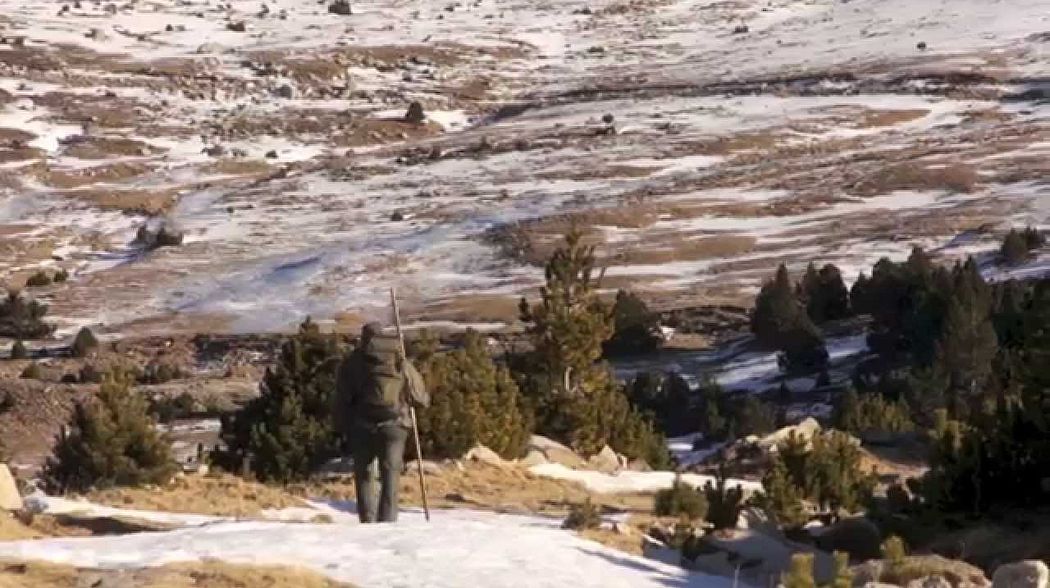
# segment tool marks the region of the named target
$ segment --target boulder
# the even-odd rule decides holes
[[[557,463],[572,468],[579,468],[585,465],[584,460],[572,450],[564,445],[545,437],[537,435],[532,435],[526,447],[526,452],[536,451],[542,454],[549,463]]]
[[[165,219],[152,219],[138,229],[134,244],[148,250],[181,245],[185,235],[172,221]]]
[[[463,458],[469,461],[478,462],[498,467],[503,467],[506,463],[497,453],[483,445],[480,444],[469,450]]]
[[[907,582],[906,588],[953,588],[951,583],[941,575],[932,575]]]
[[[637,459],[631,460],[627,463],[624,469],[631,471],[640,472],[652,472],[653,468],[644,459],[638,458]]]
[[[861,561],[880,558],[881,554],[881,533],[877,526],[869,520],[863,517],[853,517],[840,520],[822,531],[815,539],[815,544],[822,550],[831,552],[840,551],[848,553],[853,561]]]
[[[588,469],[596,470],[605,473],[613,473],[621,469],[620,457],[608,445],[604,445],[600,452],[589,458],[587,462]]]
[[[529,450],[524,457],[519,460],[519,464],[527,468],[538,465],[551,463],[542,452],[535,450]]]
[[[782,428],[770,434],[755,440],[754,444],[767,451],[775,451],[778,446],[784,442],[793,434],[806,440],[810,439],[816,434],[820,433],[822,429],[818,421],[812,417],[808,417],[796,425],[794,425]]]
[[[444,473],[444,469],[441,464],[427,460],[422,461],[423,470],[426,475],[441,475]],[[405,472],[415,474],[418,470],[418,460],[412,460],[404,464]]]
[[[1050,570],[1044,562],[1037,560],[1026,560],[1000,566],[995,570],[992,580],[992,588],[1047,588],[1050,583]]]
[[[23,502],[15,481],[10,470],[6,464],[0,464],[0,508],[9,511],[16,511],[23,509]]]

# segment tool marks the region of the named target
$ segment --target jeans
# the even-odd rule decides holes
[[[359,518],[362,523],[381,522],[396,522],[398,515],[398,495],[400,474],[403,466],[403,456],[409,430],[394,421],[372,425],[357,424],[351,434],[351,449],[354,461],[355,484],[357,496]],[[381,478],[381,490],[377,501],[376,493],[377,461],[379,477]]]

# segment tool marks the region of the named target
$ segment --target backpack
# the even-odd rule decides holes
[[[405,377],[400,339],[395,336],[378,334],[373,336],[363,351],[365,377],[362,387],[360,401],[366,420],[376,423],[394,420],[400,417],[404,403],[403,392],[405,385]]]

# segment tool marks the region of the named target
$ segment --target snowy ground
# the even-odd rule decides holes
[[[434,512],[431,523],[424,522],[420,512],[406,512],[398,525],[360,525],[349,513],[334,511],[333,524],[215,521],[166,532],[69,539],[54,539],[0,543],[0,557],[44,560],[81,566],[112,569],[145,567],[210,557],[234,563],[288,564],[308,567],[325,575],[360,586],[457,588],[479,584],[503,587],[703,587],[729,586],[732,580],[687,571],[676,566],[618,552],[561,529],[559,520],[459,510]]]
[[[850,279],[882,256],[903,257],[916,243],[955,256],[955,237],[971,233],[965,252],[989,252],[1006,225],[1048,224],[1044,178],[1050,131],[1038,79],[1046,76],[1046,0],[865,0],[753,0],[715,4],[699,0],[424,3],[402,0],[361,0],[351,16],[329,15],[323,2],[238,0],[219,5],[195,0],[83,4],[63,10],[53,2],[0,0],[0,244],[6,252],[0,271],[15,286],[38,268],[72,269],[72,282],[37,294],[50,298],[64,332],[79,324],[102,324],[118,332],[249,331],[287,328],[308,314],[348,327],[385,312],[386,287],[398,285],[409,320],[496,328],[514,319],[514,297],[533,290],[542,275],[534,264],[573,220],[600,246],[608,287],[634,287],[665,309],[711,302],[744,303],[780,261],[798,268],[811,259],[838,263]],[[154,215],[168,215],[187,232],[182,247],[146,254],[129,246],[138,226]],[[430,123],[412,126],[396,118],[413,99],[424,103]],[[1043,273],[1045,262],[1015,272]],[[224,156],[201,153],[219,145]]]

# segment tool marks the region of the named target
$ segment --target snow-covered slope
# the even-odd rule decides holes
[[[397,525],[360,525],[342,516],[332,524],[249,522],[224,522],[160,533],[145,533],[122,536],[46,540],[0,543],[0,557],[38,559],[100,568],[136,568],[211,557],[235,563],[298,564],[361,587],[461,588],[467,586],[511,587],[644,588],[715,588],[732,585],[729,579],[689,572],[678,567],[616,551],[559,528],[559,520],[457,510],[435,512],[429,524],[416,512],[407,513]]]

